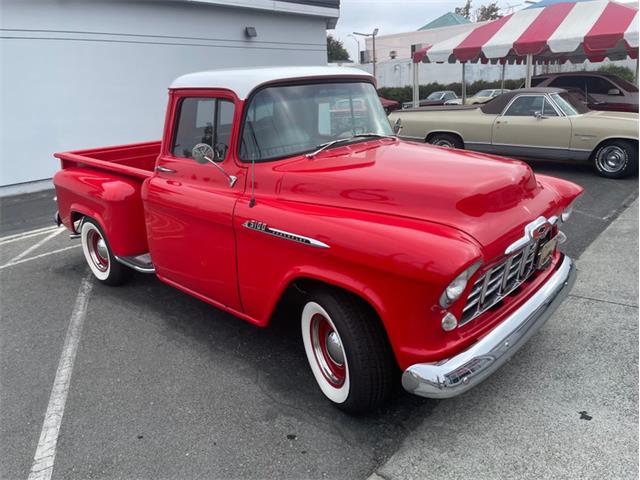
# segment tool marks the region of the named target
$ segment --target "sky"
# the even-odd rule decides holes
[[[347,35],[355,31],[365,33],[372,32],[374,28],[379,28],[378,36],[416,30],[427,23],[465,3],[465,0],[341,0],[340,15],[336,29],[328,32],[343,42],[344,46],[348,51],[352,60],[357,60],[357,45],[355,40]],[[502,13],[509,13],[509,6],[513,6],[517,10],[527,6],[523,0],[499,0],[498,5],[505,9]],[[473,0],[472,5],[473,10],[484,4],[491,3],[492,0]],[[364,37],[358,37],[360,42],[360,49],[364,50]]]

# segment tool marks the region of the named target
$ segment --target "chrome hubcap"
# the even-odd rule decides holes
[[[335,331],[331,331],[326,338],[327,352],[331,360],[332,360],[338,365],[344,365],[344,355],[341,342],[338,336]]]
[[[99,256],[103,258],[107,258],[108,256],[108,251],[106,245],[106,244],[102,238],[101,238],[97,241],[96,246],[96,250]]]
[[[610,173],[615,173],[624,168],[628,160],[626,151],[621,147],[614,145],[603,147],[598,154],[597,163],[600,170]]]
[[[102,272],[106,272],[109,267],[109,255],[106,243],[98,231],[93,229],[87,234],[87,246],[91,260],[95,267]]]
[[[435,142],[435,145],[447,148],[453,148],[453,146],[450,141],[444,140],[439,140]]]
[[[312,317],[310,327],[310,336],[316,362],[326,380],[334,387],[339,388],[345,383],[346,377],[345,353],[339,336],[330,320],[322,315],[317,314]]]

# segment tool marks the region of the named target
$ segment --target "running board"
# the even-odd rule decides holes
[[[115,259],[122,264],[135,270],[142,273],[155,273],[155,268],[153,264],[149,253],[145,253],[137,256],[121,257],[116,256]]]

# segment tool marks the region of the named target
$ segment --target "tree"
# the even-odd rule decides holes
[[[350,61],[349,53],[347,51],[340,40],[335,39],[332,35],[327,35],[327,48],[328,62]]]
[[[599,67],[598,70],[600,72],[612,74],[616,75],[634,84],[635,80],[635,73],[631,69],[627,67],[610,64],[606,64]]]
[[[456,7],[454,11],[456,14],[468,19],[470,19],[471,13],[471,8],[472,4],[471,0],[466,0],[465,6],[461,7]]]
[[[500,13],[500,9],[497,4],[497,0],[486,5],[480,7],[475,11],[476,22],[480,22],[492,20],[495,20],[502,17]]]

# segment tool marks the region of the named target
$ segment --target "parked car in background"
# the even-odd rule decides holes
[[[517,157],[540,159],[571,160],[585,162],[590,161],[598,174],[610,178],[619,178],[627,176],[638,170],[638,113],[592,111],[564,89],[555,88],[514,89],[481,106],[459,106],[431,107],[426,109],[394,112],[389,117],[392,123],[400,119],[402,127],[401,135],[406,138],[447,147],[462,148]]]
[[[485,89],[478,92],[474,95],[466,98],[465,104],[469,105],[480,104],[485,103],[491,100],[497,96],[510,91],[509,89]],[[446,105],[461,105],[463,99],[459,98],[445,102]]]
[[[387,99],[383,97],[379,96],[379,97],[384,109],[387,114],[400,108],[400,102],[399,102],[395,100]]]
[[[585,94],[583,90],[574,88],[570,88],[566,90],[591,110],[611,111],[628,112],[637,112],[636,106],[632,104],[608,102],[599,102],[589,94]]]
[[[419,106],[422,107],[427,106],[431,106],[444,105],[448,101],[458,98],[454,91],[435,91],[428,95],[428,97],[419,101]],[[413,102],[404,102],[402,105],[402,109],[413,108]]]
[[[531,87],[554,87],[566,89],[578,89],[595,100],[594,106],[596,110],[630,111],[638,112],[638,87],[616,75],[597,72],[567,72],[562,73],[539,75],[532,78]]]
[[[287,305],[319,390],[334,404],[349,413],[376,409],[390,396],[400,369],[405,390],[431,398],[451,397],[467,391],[500,367],[541,327],[568,294],[575,278],[574,262],[557,248],[565,237],[560,230],[583,188],[564,180],[536,174],[522,162],[404,142],[396,137],[377,96],[374,77],[358,69],[323,67],[287,67],[200,72],[179,77],[170,87],[163,141],[58,153],[62,168],[54,177],[59,212],[55,218],[80,240],[87,265],[97,281],[113,286],[124,282],[133,269],[156,276],[166,283],[260,327],[266,327],[282,305]],[[358,109],[344,107],[358,98]],[[357,134],[356,123],[366,130]]]

